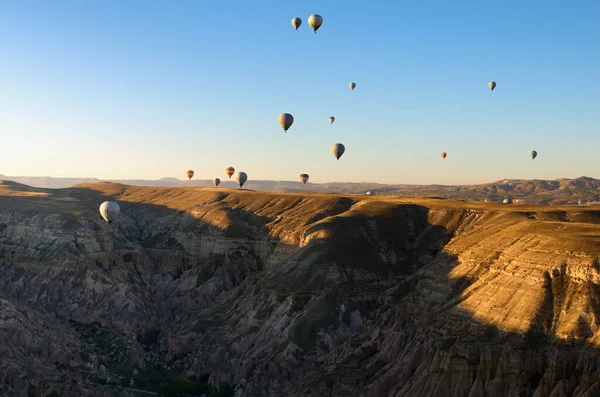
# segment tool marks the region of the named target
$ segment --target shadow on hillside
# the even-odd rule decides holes
[[[133,257],[129,251],[143,248],[154,265],[153,274],[168,273],[175,279],[197,267],[197,290],[220,270],[220,276],[228,278],[220,292],[232,291],[247,280],[255,277],[261,280],[257,288],[269,289],[282,299],[291,299],[293,311],[301,313],[290,337],[312,361],[317,351],[326,352],[365,341],[341,338],[334,348],[320,345],[320,331],[352,325],[351,312],[358,312],[365,321],[376,322],[383,311],[405,303],[416,288],[427,289],[427,278],[423,274],[424,268],[440,263],[457,263],[458,258],[444,252],[444,247],[450,240],[459,222],[449,223],[454,229],[428,224],[429,209],[418,205],[373,203],[368,211],[341,216],[314,216],[306,234],[319,236],[302,248],[285,243],[271,235],[268,224],[274,220],[239,208],[231,208],[223,202],[233,191],[214,191],[198,200],[197,208],[211,207],[199,217],[186,212],[159,205],[118,200],[122,212],[114,225],[106,225],[98,213],[99,203],[127,194],[126,189],[115,189],[113,195],[83,187],[56,190],[36,189],[49,196],[0,197],[0,205],[13,211],[61,213],[69,219],[69,225],[79,230],[107,234],[116,241],[111,251],[120,258],[110,265],[130,268],[122,283],[151,282],[141,275],[142,259]],[[481,345],[510,346],[516,354],[525,355],[528,351],[545,349],[564,350],[582,347],[591,331],[585,322],[580,325],[582,340],[561,341],[553,337],[553,313],[558,308],[556,300],[561,280],[548,275],[544,281],[547,295],[530,328],[524,335],[502,331],[473,317],[471,313],[463,311],[465,321],[481,328],[482,336],[475,340],[461,339],[461,335],[438,339],[438,349],[447,351],[456,342]],[[375,347],[364,350],[366,354],[331,371],[325,371],[325,364],[316,364],[321,375],[315,375],[315,381],[327,384],[331,394],[340,383],[354,382],[357,391],[387,365],[395,364],[376,357],[380,350]],[[215,304],[233,310],[235,294],[217,299],[216,293],[207,307],[183,308],[177,315],[193,310],[198,319],[197,333],[225,326],[230,316],[216,316]],[[466,289],[473,283],[466,277],[452,279],[448,274],[448,285],[451,292],[443,297],[440,311],[456,310]],[[522,379],[522,395],[532,395],[544,375],[548,362]],[[230,246],[206,245],[202,238],[217,235],[234,242]],[[583,375],[575,365],[564,368],[564,379],[577,379]],[[268,258],[278,250],[282,251],[279,263],[267,266]],[[177,299],[197,298],[197,291],[189,289],[182,292]],[[437,333],[432,324],[418,324],[426,334]],[[349,198],[336,215],[350,210],[354,202]],[[187,246],[173,235],[173,230],[187,235]],[[410,327],[410,318],[397,319],[397,326]],[[600,303],[594,302],[594,314],[600,318]],[[219,213],[218,221],[210,221],[210,211]],[[587,346],[589,354],[600,354],[598,349]],[[0,238],[4,238],[5,224],[0,224]],[[110,274],[110,266],[103,264],[101,269]],[[216,342],[231,343],[226,336]],[[263,313],[257,320],[266,318],[272,313]],[[338,309],[341,303],[347,309],[343,313]],[[256,361],[267,361],[271,358],[263,356]],[[183,190],[174,189],[173,194],[182,194]],[[212,347],[216,351],[222,347],[215,343]],[[224,274],[223,267],[228,267],[229,274]],[[6,277],[7,288],[12,279]],[[244,268],[241,273],[231,269]],[[590,282],[589,288],[599,288]]]

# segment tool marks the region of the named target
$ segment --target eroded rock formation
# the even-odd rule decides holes
[[[215,388],[223,381],[235,386],[235,396],[600,396],[600,357],[598,353],[600,211],[593,208],[516,206],[423,199],[258,193],[225,189],[134,187],[115,184],[90,184],[62,190],[43,190],[7,182],[0,186],[0,373],[0,393],[7,395],[131,395],[122,380],[155,369],[199,377],[207,373]],[[121,214],[116,224],[104,225],[97,213],[98,204],[111,196],[121,204]]]

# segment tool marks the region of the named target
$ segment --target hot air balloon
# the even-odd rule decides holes
[[[308,21],[309,24],[314,31],[315,34],[322,24],[323,23],[323,19],[320,15],[316,14],[314,14],[309,16]]]
[[[533,151],[530,151],[530,156],[532,160],[536,158],[537,156],[537,152],[535,150],[531,150]]]
[[[490,81],[488,84],[489,88],[493,91],[496,86],[496,83],[494,81]]]
[[[300,18],[296,17],[292,19],[291,22],[295,29],[296,31],[301,26],[302,22],[302,20]]]
[[[510,198],[505,198],[503,201],[504,204],[512,204],[513,202],[514,201]]]
[[[349,88],[350,86],[351,90],[354,90],[355,86],[356,88],[356,83],[352,82],[349,84]]]
[[[213,181],[214,186],[217,187],[219,186],[220,182],[221,182],[219,178],[214,178]]]
[[[335,120],[335,116],[334,118],[333,116],[329,118],[330,125],[331,123],[332,125]]]
[[[444,160],[447,156],[447,153],[446,152],[442,152],[441,155],[441,156]]]
[[[225,171],[229,178],[233,175],[235,171],[234,167],[229,166],[229,167],[226,168]]]
[[[302,183],[302,184],[306,184],[307,180],[308,182],[309,176],[308,174],[301,174],[299,178]]]
[[[345,151],[345,147],[343,144],[339,143],[335,143],[334,145],[333,143],[331,150],[337,160],[343,155]]]
[[[294,119],[292,115],[288,113],[283,113],[281,114],[280,114],[278,119],[279,125],[283,128],[285,133],[290,128],[294,121]]]
[[[116,202],[112,201],[105,201],[99,206],[99,211],[102,217],[106,222],[110,224],[116,219],[120,212],[120,207]]]
[[[194,175],[194,171],[193,170],[189,170],[187,171],[186,172],[186,176],[187,176],[190,181]]]
[[[247,174],[244,172],[238,172],[235,176],[235,180],[236,180],[240,188],[242,188],[242,187],[247,180]]]

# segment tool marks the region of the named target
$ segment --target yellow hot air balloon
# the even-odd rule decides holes
[[[307,180],[308,182],[309,176],[308,174],[301,174],[299,178],[302,183],[302,184],[306,184]]]
[[[490,81],[488,84],[489,88],[493,91],[496,86],[496,83],[494,81]]]
[[[334,118],[333,116],[329,118],[330,125],[331,123],[332,125],[335,120],[335,116]]]
[[[337,160],[343,155],[345,151],[345,147],[343,144],[339,143],[335,143],[334,145],[333,143],[331,150]]]
[[[323,22],[323,18],[319,15],[318,14],[314,14],[310,16],[309,15],[308,22],[309,24],[314,31],[315,35],[317,31],[321,26]]]
[[[193,170],[189,170],[187,171],[186,172],[186,176],[187,176],[190,181],[194,175],[194,171]]]
[[[226,168],[225,171],[229,178],[231,179],[231,177],[235,172],[235,168],[230,166]]]
[[[284,130],[284,132],[288,132],[287,131],[292,125],[294,121],[294,119],[292,115],[288,113],[283,113],[279,115],[278,120],[279,124]]]
[[[352,82],[349,84],[349,88],[350,86],[351,90],[354,90],[355,86],[356,88],[356,83]]]
[[[302,20],[300,18],[296,17],[292,19],[291,22],[295,29],[296,31],[301,26],[302,22]]]

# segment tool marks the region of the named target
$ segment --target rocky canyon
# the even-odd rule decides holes
[[[567,397],[600,396],[600,207],[516,205],[412,197],[256,192],[247,190],[200,187],[149,187],[93,182],[63,189],[41,189],[3,180],[0,184],[0,396],[120,396],[163,395],[175,381],[204,385],[206,396],[346,396]],[[104,200],[116,200],[122,209],[117,221],[107,225],[97,212]]]

